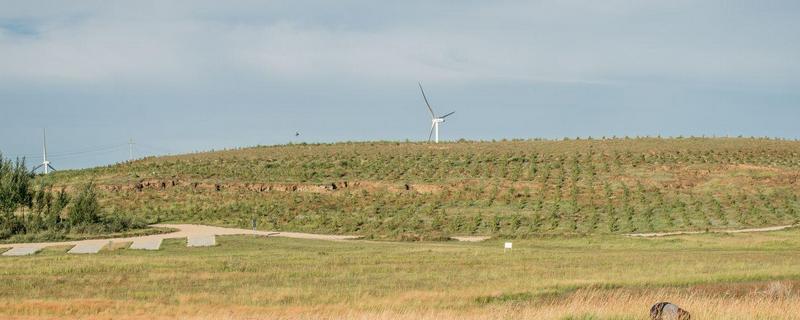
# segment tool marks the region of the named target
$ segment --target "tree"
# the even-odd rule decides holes
[[[97,200],[97,196],[93,182],[85,184],[82,190],[75,199],[73,206],[69,208],[68,219],[71,225],[85,225],[97,223],[100,219],[100,206]]]
[[[32,178],[32,174],[27,170],[24,159],[13,162],[9,159],[4,159],[0,153],[0,212],[6,220],[15,214],[16,209],[20,206],[26,206],[30,207],[32,202],[32,196],[30,190],[30,182]]]

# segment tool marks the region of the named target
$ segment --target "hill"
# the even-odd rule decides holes
[[[800,220],[800,182],[800,142],[749,138],[641,138],[591,140],[472,142],[459,142],[436,144],[382,142],[271,146],[151,158],[106,167],[60,172],[43,178],[56,186],[70,189],[93,180],[100,191],[103,204],[115,211],[129,212],[151,221],[205,223],[249,228],[254,217],[260,229],[363,235],[372,238],[401,239],[440,239],[450,235],[487,235],[521,237],[555,234],[619,233],[752,227],[796,223]]]

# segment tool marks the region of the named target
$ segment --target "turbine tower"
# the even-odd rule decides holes
[[[442,116],[437,117],[428,101],[423,89],[420,83],[418,83],[420,89],[423,96],[425,102],[432,118],[432,123],[431,130],[429,136],[428,142],[430,142],[432,137],[434,138],[434,142],[437,143],[439,142],[439,125],[444,122],[445,122],[445,118],[455,113],[455,111],[449,113]]]
[[[43,168],[43,170],[44,174],[48,174],[50,170],[56,171],[56,169],[51,166],[49,161],[47,159],[47,155],[46,134],[46,129],[43,129],[43,162],[39,165],[33,168],[34,173],[38,168]]]

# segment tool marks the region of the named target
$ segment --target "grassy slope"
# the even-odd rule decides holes
[[[265,147],[154,158],[108,167],[57,173],[49,178],[57,185],[73,186],[92,179],[102,187],[106,204],[156,221],[195,222],[247,227],[254,216],[259,222],[259,228],[315,232],[358,234],[379,238],[435,239],[454,234],[488,234],[522,238],[538,234],[588,233],[594,234],[724,228],[787,224],[799,221],[800,142],[757,139],[645,139],[482,142],[449,143],[436,145],[416,143],[351,143]]]
[[[800,274],[796,266],[800,263],[800,230],[762,234],[680,236],[666,239],[632,239],[612,235],[515,241],[514,252],[503,253],[500,240],[483,243],[424,242],[420,243],[386,242],[335,242],[238,236],[219,238],[219,247],[187,249],[184,240],[166,241],[162,251],[146,252],[127,250],[104,251],[97,255],[66,255],[67,248],[48,249],[38,256],[0,259],[0,318],[51,318],[148,319],[160,318],[245,319],[281,315],[285,317],[414,319],[497,318],[564,319],[569,316],[591,315],[583,319],[644,319],[650,304],[666,298],[691,310],[698,319],[793,319],[800,310],[800,294],[797,287]]]

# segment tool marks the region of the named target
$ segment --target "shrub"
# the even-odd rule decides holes
[[[68,219],[71,225],[75,226],[78,225],[85,225],[98,223],[100,219],[100,206],[97,200],[97,195],[95,189],[94,184],[90,182],[84,186],[76,198],[74,203],[68,212]]]

